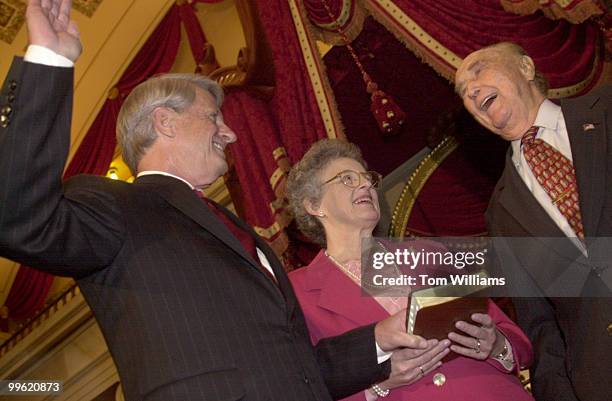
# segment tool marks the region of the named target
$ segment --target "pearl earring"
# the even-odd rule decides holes
[[[324,217],[324,213],[321,211],[319,211],[318,216],[320,217]]]

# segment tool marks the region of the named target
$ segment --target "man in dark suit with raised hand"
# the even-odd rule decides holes
[[[540,295],[536,298],[514,298],[518,321],[534,344],[535,361],[531,374],[532,389],[536,399],[554,401],[591,401],[609,399],[612,370],[612,305],[609,283],[610,249],[598,245],[612,237],[612,121],[610,113],[612,94],[610,87],[603,87],[584,96],[573,99],[562,99],[560,107],[546,98],[547,81],[537,70],[532,59],[517,45],[505,42],[484,48],[468,55],[458,69],[455,78],[456,89],[468,111],[484,126],[511,143],[506,159],[505,169],[493,192],[486,215],[491,237],[521,237],[498,242],[506,247],[498,262],[506,272],[520,284],[515,295]],[[574,298],[564,297],[572,291],[583,296]]]
[[[172,74],[156,77],[137,87],[126,100],[118,121],[118,138],[126,162],[137,176],[134,185],[92,176],[76,176],[62,185],[61,176],[69,148],[74,62],[82,52],[78,32],[70,17],[70,0],[29,0],[27,18],[30,43],[24,60],[15,59],[3,88],[0,101],[10,98],[0,128],[0,255],[55,274],[75,277],[101,328],[119,372],[127,400],[189,401],[194,400],[330,400],[352,394],[390,375],[410,381],[409,372],[441,349],[422,339],[404,334],[402,314],[311,346],[303,316],[283,268],[269,247],[244,223],[215,202],[202,200],[198,193],[226,171],[225,147],[237,138],[224,121],[219,109],[223,95],[217,83],[195,74]]]

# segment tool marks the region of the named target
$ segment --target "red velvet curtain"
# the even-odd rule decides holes
[[[223,110],[226,121],[238,135],[238,142],[230,147],[233,164],[239,184],[239,188],[234,188],[229,184],[231,194],[238,211],[259,234],[268,241],[278,254],[282,254],[287,247],[287,238],[283,229],[288,221],[283,196],[286,174],[289,168],[289,164],[277,126],[276,119],[268,101],[247,90],[237,89],[228,92],[224,103]]]
[[[202,64],[205,54],[205,45],[207,42],[198,19],[195,13],[195,9],[193,4],[184,4],[178,7],[181,21],[186,31],[190,46],[196,65]],[[191,3],[217,3],[224,0],[196,0]]]
[[[103,106],[65,172],[64,179],[83,173],[97,175],[105,175],[113,158],[116,145],[115,129],[118,113],[125,98],[135,86],[154,75],[168,72],[174,63],[180,42],[180,26],[184,24],[196,64],[201,62],[204,55],[203,51],[206,39],[197,19],[193,4],[184,3],[172,7],[130,64],[116,86],[114,92]],[[53,276],[26,266],[21,265],[5,303],[9,313],[9,318],[17,320],[27,319],[43,306],[53,280]],[[6,330],[6,322],[0,322],[2,329]]]
[[[503,168],[503,163],[505,159],[506,143],[478,128],[478,132],[460,128],[462,134],[467,134],[469,138],[463,138],[457,149],[450,154],[433,172],[416,198],[414,205],[405,229],[405,235],[426,236],[481,236],[487,234],[484,214],[495,184]]]
[[[313,142],[327,136],[322,122],[320,113],[306,69],[287,0],[256,0],[259,7],[259,15],[272,51],[274,60],[275,90],[274,97],[270,104],[271,110],[276,120],[280,138],[292,164],[300,159]]]
[[[364,24],[362,32],[352,43],[366,69],[385,91],[391,94],[407,113],[406,123],[398,136],[388,137],[380,135],[373,117],[369,111],[369,100],[359,73],[346,49],[338,46],[329,51],[324,58],[326,69],[345,128],[346,137],[359,146],[371,169],[387,174],[427,146],[433,148],[442,137],[447,134],[451,126],[462,142],[459,148],[445,160],[429,179],[415,202],[407,228],[411,234],[425,236],[444,235],[448,236],[477,235],[485,231],[483,211],[486,207],[492,189],[503,167],[505,144],[498,141],[466,113],[458,113],[463,107],[452,86],[411,52],[380,24],[372,18],[367,18]]]
[[[383,91],[391,95],[407,114],[405,123],[396,136],[384,136],[380,133],[375,119],[370,110],[370,99],[359,71],[346,48],[342,46],[333,47],[324,58],[327,73],[344,126],[347,139],[359,145],[369,166],[384,175],[390,172],[428,145],[427,139],[428,129],[436,123],[439,116],[457,105],[459,101],[449,83],[410,51],[379,23],[372,18],[367,18],[364,23],[362,32],[352,43],[366,70]]]
[[[274,71],[269,72],[275,76],[275,88],[272,98],[263,98],[247,89],[236,89],[228,92],[224,106],[224,115],[228,123],[238,134],[238,142],[230,148],[234,162],[239,187],[229,188],[242,216],[281,256],[287,249],[288,244],[285,229],[289,222],[284,195],[285,181],[290,165],[300,159],[304,153],[316,140],[327,137],[326,133],[306,69],[287,0],[257,0],[260,19],[273,55]],[[292,264],[285,259],[287,268]]]

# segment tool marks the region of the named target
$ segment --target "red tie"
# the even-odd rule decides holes
[[[523,136],[521,142],[524,156],[538,182],[547,193],[556,207],[567,220],[573,230],[580,239],[584,239],[584,229],[582,224],[574,165],[563,154],[541,139],[535,137],[540,127],[532,126]]]
[[[203,200],[207,204],[209,208],[229,230],[240,242],[245,250],[253,257],[261,271],[274,281],[276,284],[276,279],[272,273],[266,268],[260,264],[260,260],[257,253],[255,239],[247,232],[233,222],[223,211],[219,209],[218,205],[204,196],[202,192],[198,190],[194,190],[197,196]]]

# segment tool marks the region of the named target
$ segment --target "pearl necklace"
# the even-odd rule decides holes
[[[352,271],[349,267],[341,263],[334,257],[325,249],[324,252],[325,256],[329,258],[341,271],[347,275],[357,284],[361,286],[361,274],[357,274]],[[400,303],[404,298],[407,303],[407,298],[397,297],[380,297],[374,296],[373,298],[386,309],[385,304],[384,298],[388,300],[395,305],[396,308],[405,308],[406,304],[402,305]],[[395,270],[399,273],[399,269],[395,265]]]
[[[358,275],[356,274],[352,271],[348,267],[341,263],[335,258],[331,255],[329,254],[327,250],[325,250],[324,253],[338,268],[345,273],[357,283],[359,284],[361,280],[360,274]]]

